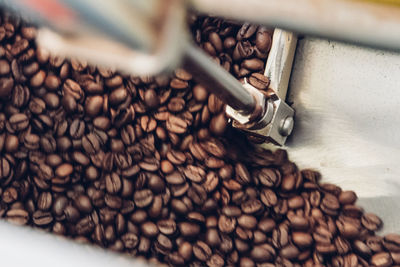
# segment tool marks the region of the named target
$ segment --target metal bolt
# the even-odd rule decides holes
[[[294,121],[293,117],[286,117],[286,118],[282,120],[280,125],[279,132],[282,136],[289,136],[291,133],[293,129],[294,125]]]

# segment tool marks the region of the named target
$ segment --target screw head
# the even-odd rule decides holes
[[[289,136],[292,132],[294,125],[294,121],[293,117],[286,117],[286,118],[282,120],[280,125],[279,132],[282,136]]]

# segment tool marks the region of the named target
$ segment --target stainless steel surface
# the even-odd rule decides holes
[[[270,86],[281,99],[285,100],[287,95],[288,86],[290,78],[294,56],[295,54],[297,42],[297,35],[294,33],[286,31],[279,29],[275,29],[273,36],[273,41],[270,52],[268,58],[265,70],[264,75],[270,78]]]
[[[207,88],[207,90],[217,95],[222,100],[243,115],[247,115],[252,113],[256,106],[256,101],[250,93],[244,89],[241,83],[228,72],[218,65],[200,49],[189,43],[185,47],[185,51],[184,68],[191,72],[194,78],[195,79]]]
[[[311,38],[306,38],[299,41],[289,89],[289,101],[293,101],[296,112],[296,123],[292,135],[286,143],[290,158],[302,168],[316,168],[323,174],[323,181],[337,184],[348,190],[355,190],[359,196],[362,207],[381,216],[385,224],[383,232],[400,232],[400,133],[400,118],[399,114],[400,100],[400,53],[395,53],[372,49],[368,49],[336,42]]]
[[[286,132],[282,131],[282,127],[286,119],[290,122],[290,118],[293,118],[294,114],[294,110],[281,99],[276,95],[272,95],[269,100],[272,100],[273,105],[274,109],[273,116],[270,122],[265,126],[261,128],[251,128],[246,130],[247,134],[255,137],[260,140],[264,139],[266,143],[270,143],[281,146],[284,145],[288,136],[291,132],[290,128],[294,125],[287,125]]]
[[[204,13],[245,21],[251,21],[256,23],[263,24],[307,34],[322,36],[366,45],[391,49],[400,49],[400,8],[396,6],[372,3],[368,1],[330,0],[287,0],[283,1],[269,0],[221,0],[217,1],[213,0],[190,0],[192,7]]]

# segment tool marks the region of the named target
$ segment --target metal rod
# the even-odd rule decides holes
[[[245,90],[240,82],[224,69],[218,65],[200,49],[189,43],[185,47],[184,64],[184,68],[191,72],[194,77],[194,79],[204,86],[211,92],[215,94],[224,102],[244,115],[250,114],[254,111],[256,103],[252,95]]]

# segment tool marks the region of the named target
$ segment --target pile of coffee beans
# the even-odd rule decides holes
[[[252,147],[242,135],[228,126],[221,101],[192,79],[189,73],[179,68],[172,77],[134,77],[124,76],[112,70],[94,67],[81,60],[67,60],[52,55],[34,45],[35,29],[3,13],[0,23],[0,215],[9,222],[21,225],[31,225],[53,233],[161,264],[175,266],[308,266],[378,266],[383,267],[400,265],[400,235],[390,234],[383,237],[374,234],[383,224],[376,215],[366,212],[355,204],[357,197],[353,191],[344,191],[332,184],[320,183],[320,175],[312,170],[299,170],[282,149],[272,152]],[[240,25],[209,17],[191,19],[191,25],[196,41],[225,68],[240,78],[246,77],[261,90],[268,90],[268,80],[261,75],[271,42],[271,30],[247,24]]]

